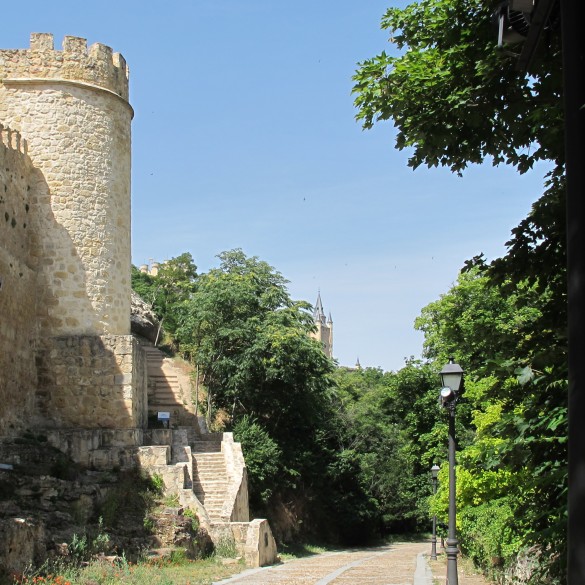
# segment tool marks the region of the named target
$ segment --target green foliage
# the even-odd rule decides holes
[[[276,409],[280,405],[273,401],[273,392],[283,392],[285,385],[292,396],[301,391],[311,392],[312,388],[321,384],[331,366],[316,342],[306,336],[313,325],[308,303],[292,301],[286,289],[286,280],[268,264],[256,258],[247,258],[240,249],[220,254],[221,265],[199,278],[196,292],[192,296],[181,319],[178,337],[183,347],[189,347],[195,360],[199,365],[205,386],[212,394],[215,405],[231,413],[237,411],[267,415],[272,403]]]
[[[460,174],[469,164],[491,159],[495,165],[504,162],[524,174],[538,161],[549,160],[553,169],[546,176],[545,193],[535,202],[528,217],[513,230],[506,255],[488,264],[481,255],[468,261],[454,288],[423,310],[415,326],[425,334],[425,354],[440,367],[453,354],[466,371],[465,393],[457,414],[466,425],[457,429],[460,444],[458,497],[461,509],[462,545],[486,568],[493,556],[507,561],[522,548],[536,544],[540,551],[555,550],[561,554],[541,556],[558,581],[562,581],[565,544],[567,367],[563,125],[561,91],[560,36],[553,26],[541,44],[529,72],[523,76],[515,70],[514,46],[498,51],[491,18],[498,2],[478,0],[422,0],[402,8],[389,8],[381,23],[398,50],[362,62],[354,79],[358,117],[367,129],[379,121],[392,119],[397,128],[396,147],[413,149],[408,165],[445,166]],[[445,481],[432,505],[444,513],[446,502]]]
[[[474,562],[478,566],[487,571],[497,568],[501,568],[512,561],[520,551],[522,546],[522,540],[519,536],[517,522],[514,510],[508,499],[504,497],[486,502],[474,507],[465,507],[460,515],[460,534],[463,545],[464,551]]]
[[[191,253],[184,253],[162,263],[156,276],[140,272],[134,265],[132,269],[132,287],[141,297],[145,302],[149,303],[169,334],[174,335],[177,327],[179,317],[183,303],[187,301],[195,289],[197,278],[196,268]]]
[[[133,471],[121,473],[116,484],[108,490],[100,506],[100,513],[104,526],[115,528],[131,521],[142,523],[148,512],[155,504],[156,498],[160,496],[160,481]],[[152,476],[156,478],[161,476]]]
[[[150,484],[146,488],[154,494],[154,495],[159,496],[164,493],[165,486],[163,477],[159,474],[153,474],[148,477]]]
[[[265,429],[257,422],[245,414],[234,426],[233,430],[235,439],[241,443],[247,467],[250,491],[254,499],[252,507],[261,507],[269,501],[283,466],[281,450]]]
[[[441,358],[454,349],[466,371],[465,394],[458,410],[465,419],[465,427],[473,432],[470,443],[463,443],[458,459],[458,503],[461,514],[462,545],[485,568],[491,566],[490,556],[501,558],[502,564],[510,564],[518,552],[535,544],[543,551],[550,547],[562,554],[548,557],[545,569],[557,575],[563,574],[566,522],[567,399],[565,349],[549,346],[554,331],[538,328],[550,299],[534,293],[536,285],[523,281],[514,286],[510,282],[500,286],[484,271],[476,267],[464,273],[450,291],[423,310],[417,325],[424,330],[427,354]],[[447,481],[442,469],[439,495],[435,501],[435,510],[445,517],[447,509]],[[492,511],[504,501],[515,521],[508,531],[499,528],[498,522],[505,522]]]
[[[220,581],[242,570],[241,564],[226,565],[213,558],[205,560],[189,561],[185,559],[178,553],[161,562],[148,561],[135,564],[129,562],[123,557],[112,563],[104,559],[92,560],[79,566],[56,561],[47,563],[39,570],[28,570],[5,582],[14,585],[36,585],[41,582],[50,585],[61,585],[69,583],[71,585],[173,585],[179,583],[189,583],[199,585]]]
[[[351,371],[340,369],[334,375],[339,388],[339,401],[336,416],[336,430],[342,450],[338,452],[332,469],[339,472],[347,470],[357,479],[378,524],[384,532],[412,532],[428,529],[427,498],[430,492],[429,468],[442,452],[438,438],[446,435],[446,429],[438,408],[436,391],[438,379],[433,368],[411,360],[397,373],[371,369]]]
[[[196,512],[189,508],[186,508],[183,513],[184,516],[191,519],[191,528],[193,532],[197,532],[199,530],[200,524],[198,516],[197,516]]]
[[[382,28],[387,31],[398,52],[394,57],[384,52],[361,63],[354,78],[358,118],[367,129],[378,121],[392,119],[397,128],[396,145],[398,149],[413,148],[408,165],[446,166],[459,173],[470,163],[480,163],[490,157],[495,164],[507,162],[525,173],[536,161],[546,159],[561,165],[563,153],[560,48],[559,38],[552,36],[549,45],[534,63],[529,75],[520,76],[515,69],[516,60],[511,52],[498,50],[496,33],[492,25],[492,15],[499,2],[479,0],[422,0],[402,8],[390,8],[382,20]]]
[[[168,507],[177,507],[181,504],[179,502],[179,498],[178,494],[167,494],[163,499],[162,501],[163,505],[164,505]]]
[[[99,520],[97,533],[93,536],[89,536],[85,533],[81,535],[74,534],[71,541],[68,545],[68,552],[74,563],[78,564],[87,561],[97,555],[109,552],[111,548],[111,540],[109,536],[104,530],[103,520],[100,516]]]
[[[319,426],[329,409],[332,365],[317,342],[308,336],[313,326],[309,303],[292,301],[289,296],[283,276],[266,263],[255,257],[249,259],[240,249],[220,254],[220,266],[199,277],[196,290],[185,307],[177,334],[183,347],[188,347],[196,362],[214,408],[223,410],[228,415],[228,424],[232,426],[242,420],[238,430],[245,441],[254,434],[263,433],[254,451],[248,446],[252,459],[251,483],[260,491],[252,496],[262,502],[276,489],[300,487],[299,478],[312,473],[314,453],[319,451],[317,436]],[[279,474],[269,465],[264,472],[254,462],[254,457],[265,463],[274,455]]]

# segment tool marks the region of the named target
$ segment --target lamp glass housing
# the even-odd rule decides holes
[[[437,479],[440,468],[439,466],[435,464],[435,465],[432,466],[431,470],[431,474],[433,479]]]
[[[463,375],[463,371],[459,364],[454,363],[453,357],[452,359],[451,357],[449,363],[444,366],[440,373],[443,387],[447,387],[456,393],[459,391]]]

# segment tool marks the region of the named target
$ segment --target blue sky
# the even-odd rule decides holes
[[[421,308],[448,290],[464,260],[483,251],[490,259],[502,254],[511,229],[524,217],[542,189],[543,167],[522,178],[506,167],[478,166],[459,178],[443,169],[408,169],[408,152],[394,150],[392,123],[364,132],[355,120],[351,77],[359,61],[391,48],[378,25],[386,7],[406,2],[342,0],[282,2],[275,0],[206,0],[154,2],[119,1],[46,3],[33,0],[23,5],[9,4],[3,8],[3,48],[28,48],[30,32],[53,32],[57,48],[67,34],[106,44],[125,56],[131,71],[131,102],[135,111],[133,126],[133,263],[138,265],[191,252],[201,272],[217,264],[217,253],[237,247],[268,262],[289,279],[292,297],[314,302],[320,288],[325,310],[332,313],[335,328],[334,353],[341,365],[353,365],[358,357],[362,365],[398,370],[409,355],[420,356],[423,338],[412,326]]]

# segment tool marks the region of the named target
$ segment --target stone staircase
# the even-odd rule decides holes
[[[192,443],[194,480],[193,485],[194,493],[204,506],[212,522],[229,522],[230,518],[225,516],[222,512],[229,497],[228,491],[229,481],[224,454],[221,449],[222,434],[215,434],[203,435],[202,439]]]
[[[156,347],[144,345],[143,350],[146,356],[148,377],[148,414],[154,416],[161,411],[170,413],[172,425],[191,426],[197,428],[197,418],[195,414],[195,407],[191,393],[191,378],[175,364],[172,359],[168,358]]]
[[[276,546],[267,520],[250,520],[248,501],[247,472],[240,444],[235,442],[232,433],[209,433],[202,417],[196,416],[191,393],[191,380],[185,372],[155,347],[143,346],[146,357],[148,374],[148,411],[150,416],[162,411],[170,413],[170,424],[168,428],[152,428],[144,431],[144,446],[136,447],[141,469],[162,476],[167,494],[177,494],[180,506],[196,510],[202,526],[208,530],[213,542],[220,542],[227,538],[233,539],[238,550],[250,566],[259,566],[272,563],[276,560]]]

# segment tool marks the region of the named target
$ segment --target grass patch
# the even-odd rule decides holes
[[[213,582],[229,577],[242,571],[244,567],[240,565],[225,565],[214,559],[192,561],[183,558],[175,560],[171,559],[163,563],[154,563],[143,562],[135,564],[127,562],[123,559],[113,563],[103,560],[97,560],[84,567],[71,567],[54,565],[51,570],[45,569],[33,574],[15,575],[10,583],[17,585],[86,585],[90,583],[96,585],[209,585]]]

